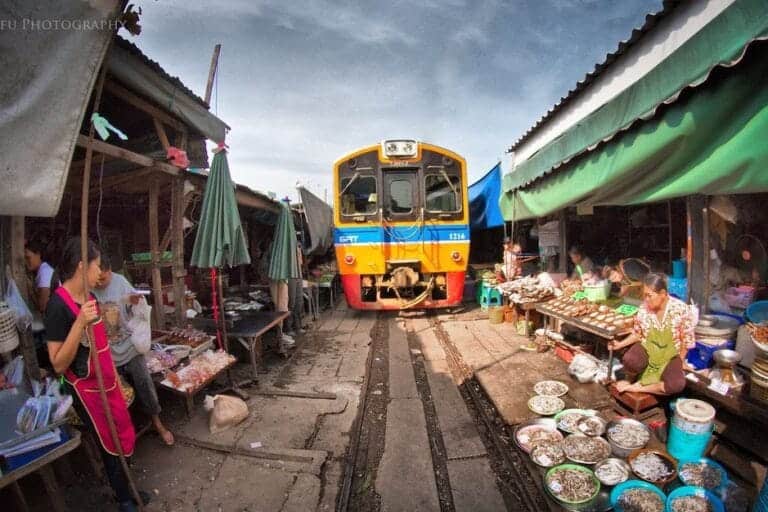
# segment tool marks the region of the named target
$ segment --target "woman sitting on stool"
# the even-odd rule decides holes
[[[668,294],[666,278],[661,274],[652,273],[645,276],[643,292],[644,301],[636,315],[633,333],[623,340],[610,342],[609,347],[612,351],[630,347],[622,358],[625,372],[630,376],[639,376],[634,384],[628,380],[619,381],[615,386],[619,392],[641,392],[659,395],[670,395],[682,392],[685,387],[684,361],[688,350],[694,346],[694,330],[697,316],[692,307]]]

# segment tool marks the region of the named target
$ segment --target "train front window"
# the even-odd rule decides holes
[[[341,210],[343,215],[353,216],[354,215],[368,215],[376,213],[377,207],[376,178],[372,176],[362,176],[356,175],[349,178],[345,178],[341,180]]]
[[[390,181],[389,188],[390,200],[390,211],[394,214],[407,214],[411,212],[413,208],[413,187],[411,181],[407,178],[398,178]]]
[[[425,179],[426,211],[433,213],[458,213],[461,209],[461,198],[460,194],[461,186],[461,180],[459,176],[453,175],[449,175],[445,171],[434,174],[426,174]]]

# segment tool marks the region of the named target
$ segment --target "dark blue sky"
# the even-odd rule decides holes
[[[479,178],[503,156],[506,149],[604,57],[644,21],[645,15],[661,9],[661,0],[552,0],[528,1],[474,0],[371,1],[231,0],[219,2],[137,0],[143,11],[141,36],[131,39],[170,73],[178,76],[202,97],[213,45],[222,43],[218,88],[212,102],[214,111],[230,125],[230,166],[235,180],[257,189],[295,197],[294,184],[299,180],[322,197],[325,188],[330,189],[330,171],[333,161],[348,151],[389,138],[416,138],[452,149],[467,157],[471,180]]]

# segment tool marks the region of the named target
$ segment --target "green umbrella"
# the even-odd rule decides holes
[[[286,204],[280,203],[281,207],[274,233],[274,239],[272,245],[268,275],[271,280],[281,280],[296,279],[300,278],[300,272],[298,267],[297,254],[297,241],[292,212]]]
[[[226,266],[232,267],[247,264],[251,261],[246,244],[235,197],[234,186],[231,179],[225,149],[214,154],[204,195],[201,215],[191,259],[191,265],[203,268],[222,268]]]

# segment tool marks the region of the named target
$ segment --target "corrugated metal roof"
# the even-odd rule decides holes
[[[133,43],[119,36],[115,36],[115,44],[141,59],[150,68],[159,75],[177,87],[190,97],[209,110],[210,106],[205,100],[196,94],[182,82],[180,78],[171,75],[163,69],[159,63],[151,59],[145,54]]]
[[[596,64],[592,72],[586,74],[566,96],[561,97],[559,101],[516,141],[508,148],[507,153],[514,151],[522,144],[532,137],[546,122],[577,97],[581,91],[588,87],[599,75],[638,41],[646,33],[655,27],[657,23],[683,2],[679,0],[664,0],[660,11],[646,15],[643,25],[633,30],[629,38],[619,43],[616,51],[607,54],[603,61]]]

